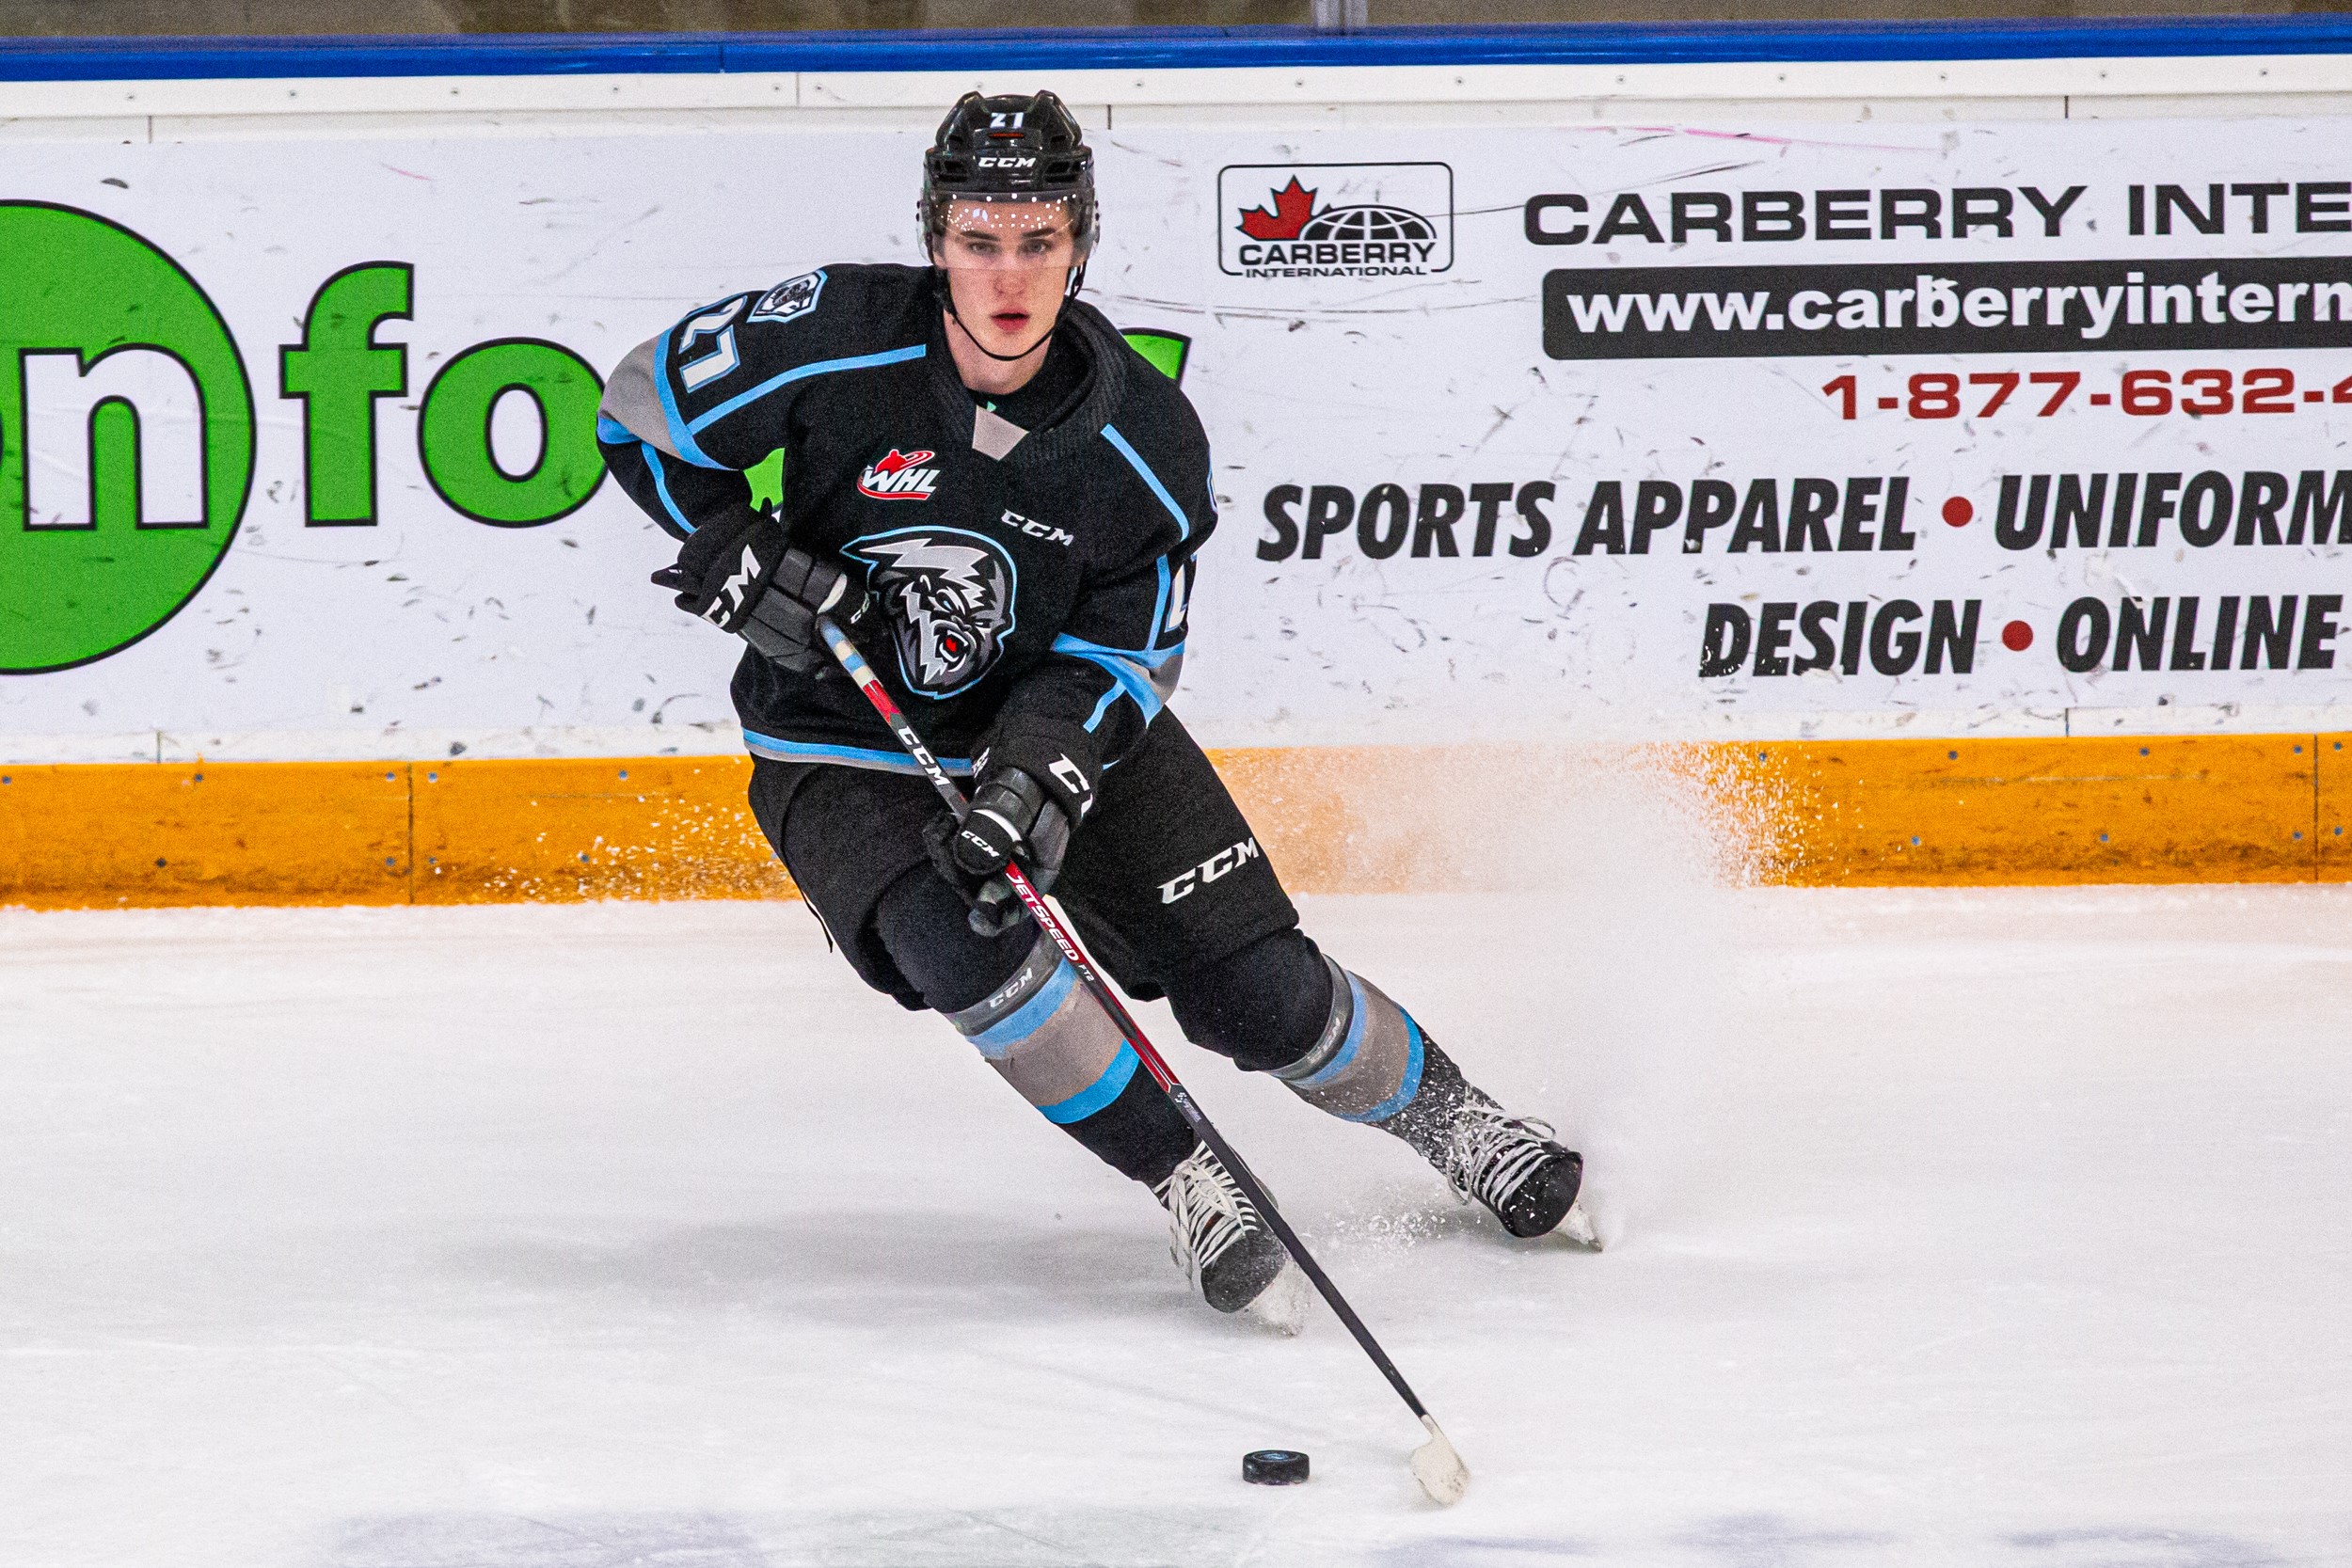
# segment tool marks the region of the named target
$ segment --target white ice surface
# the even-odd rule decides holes
[[[1345,1564],[2247,1568],[2352,1561],[2352,888],[1657,895],[1632,883],[1562,899],[1523,894],[1308,900],[1309,929],[1401,999],[1508,1104],[1551,1117],[1587,1150],[1607,1254],[1518,1246],[1460,1212],[1405,1149],[1176,1043],[1178,1069],[1266,1176],[1459,1445],[1476,1478],[1458,1510],[1422,1503],[1404,1465],[1420,1432],[1327,1314],[1290,1342],[1242,1331],[1186,1298],[1152,1205],[1021,1104],[944,1025],[865,992],[792,904],[0,915],[0,1564],[13,1568],[782,1568],[786,1565]],[[1315,1479],[1287,1493],[1240,1483],[1244,1449],[1305,1448]]]

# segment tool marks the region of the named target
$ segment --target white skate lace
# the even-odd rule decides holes
[[[1552,1155],[1544,1145],[1556,1136],[1551,1125],[1537,1119],[1509,1117],[1498,1106],[1464,1105],[1448,1151],[1450,1158],[1443,1173],[1462,1201],[1478,1200],[1493,1210],[1500,1211]]]
[[[1261,1224],[1257,1211],[1208,1148],[1201,1147],[1181,1164],[1155,1192],[1169,1212],[1171,1257],[1198,1291],[1202,1273]]]

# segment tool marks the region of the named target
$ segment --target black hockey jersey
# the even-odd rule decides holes
[[[597,431],[608,466],[639,505],[677,538],[746,503],[777,501],[793,544],[863,574],[892,644],[863,651],[948,769],[968,773],[978,748],[1017,736],[1079,760],[1090,780],[1131,750],[1172,692],[1182,662],[1194,556],[1216,523],[1205,437],[1188,401],[1088,304],[1068,303],[1056,353],[1078,349],[1086,376],[1074,407],[1045,428],[1028,431],[977,405],[955,371],[928,269],[860,264],[830,266],[701,309],[627,356],[607,385]],[[731,688],[751,752],[778,759],[915,770],[849,681],[799,676],[747,649]]]

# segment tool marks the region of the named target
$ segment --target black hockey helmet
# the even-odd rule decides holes
[[[1050,90],[1034,93],[986,96],[969,91],[949,110],[925,157],[925,176],[917,213],[926,251],[934,248],[946,231],[949,205],[954,201],[1064,201],[1081,267],[1097,239],[1099,217],[1094,187],[1092,150],[1084,144],[1082,128],[1061,100]]]

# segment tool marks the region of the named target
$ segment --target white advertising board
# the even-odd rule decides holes
[[[2060,731],[2086,714],[2302,715],[2352,698],[2352,142],[2340,119],[1867,126],[1114,131],[1097,135],[1106,223],[1089,293],[1122,327],[1187,339],[1183,378],[1212,434],[1223,522],[1204,555],[1181,711],[1212,742]],[[697,304],[834,261],[911,261],[920,135],[804,122],[766,130],[599,137],[56,144],[10,155],[0,219],[0,747],[23,761],[139,755],[299,756],[731,750],[727,644],[645,583],[667,546],[596,467],[581,413],[619,356]]]

